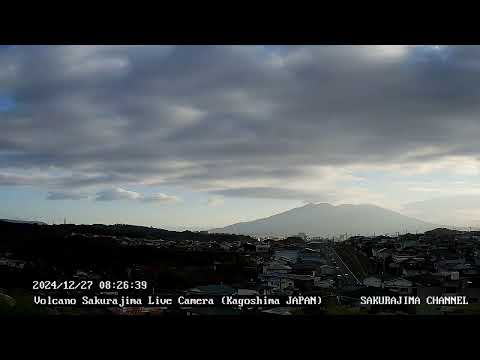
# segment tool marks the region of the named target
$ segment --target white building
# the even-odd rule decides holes
[[[256,252],[261,253],[266,253],[270,251],[270,245],[268,244],[257,244],[256,247]]]
[[[380,288],[382,285],[382,281],[380,278],[372,276],[371,276],[369,277],[368,277],[363,280],[363,283],[365,286],[372,287]]]
[[[315,287],[326,288],[333,288],[335,284],[335,281],[331,279],[323,279],[320,277],[315,277],[314,280],[314,285]]]
[[[321,267],[320,265],[321,273],[321,274],[326,275],[335,275],[337,271],[336,271],[335,267],[327,265],[322,265]]]
[[[280,262],[274,261],[270,262],[263,265],[263,274],[286,274],[290,272],[291,272],[292,268],[289,266]]]
[[[387,280],[383,282],[383,287],[403,295],[407,295],[412,293],[413,291],[413,283],[410,281],[406,279],[400,278],[397,278],[393,279]]]

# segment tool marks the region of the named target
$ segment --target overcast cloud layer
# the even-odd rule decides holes
[[[308,201],[343,201],[368,193],[364,200],[376,199],[375,189],[359,190],[356,182],[362,180],[358,172],[373,171],[425,173],[443,168],[441,164],[455,163],[448,171],[467,164],[478,179],[480,152],[480,47],[474,46],[274,46],[18,46],[0,49],[0,96],[4,105],[0,111],[0,185],[33,185],[42,187],[48,199],[83,199],[87,194],[98,200],[130,199],[148,201],[175,201],[163,192],[150,198],[130,190],[129,186],[148,186],[155,190],[165,186],[179,186],[216,196],[225,196],[294,199]]]

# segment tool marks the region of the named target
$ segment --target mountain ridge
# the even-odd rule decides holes
[[[43,225],[47,225],[45,222],[37,221],[24,220],[6,219],[0,219],[0,221],[11,223],[22,224],[32,224]]]
[[[407,216],[394,211],[370,204],[344,204],[334,205],[327,203],[309,204],[291,209],[284,212],[256,220],[241,222],[219,228],[212,229],[208,232],[214,232],[249,235],[273,235],[280,236],[293,235],[303,232],[315,236],[333,236],[347,233],[364,235],[403,232],[407,230],[422,232],[439,227],[438,225]]]

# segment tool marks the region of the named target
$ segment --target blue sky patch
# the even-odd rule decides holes
[[[1,96],[0,94],[0,112],[7,112],[12,110],[15,108],[16,104],[14,99],[10,97],[6,96]]]

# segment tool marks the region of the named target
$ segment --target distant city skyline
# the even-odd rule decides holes
[[[308,203],[355,204],[373,204],[428,222],[461,226],[480,226],[480,74],[480,46],[416,46],[398,45],[354,46],[19,46],[0,46],[0,217],[61,223],[65,217],[73,223],[126,223],[175,229],[207,229],[270,216]]]

